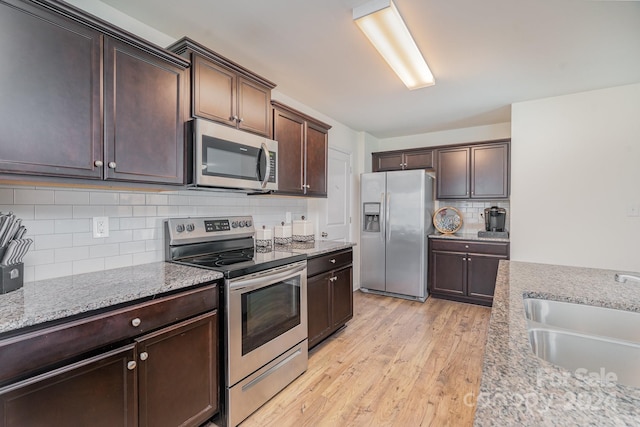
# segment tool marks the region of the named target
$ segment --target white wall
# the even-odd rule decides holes
[[[623,270],[640,271],[640,217],[626,215],[631,206],[640,207],[640,84],[630,85],[514,104],[512,108],[511,241],[511,258],[515,260]]]
[[[508,138],[511,136],[511,130],[510,123],[499,123],[496,124],[449,130],[397,137],[381,139],[378,143],[378,151],[385,151],[443,145],[483,141]]]

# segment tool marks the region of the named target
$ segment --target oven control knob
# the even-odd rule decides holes
[[[183,232],[185,229],[184,225],[182,224],[178,224],[176,227],[176,231],[179,233]]]
[[[246,224],[245,221],[241,220],[240,222],[239,220],[239,227],[243,228],[243,226],[244,228]]]
[[[237,221],[233,221],[231,224],[232,229],[233,228],[237,228],[238,227],[238,223]]]
[[[246,222],[246,226],[249,227],[253,226],[252,225],[252,221],[251,220],[247,220]]]
[[[187,232],[191,232],[194,231],[195,227],[193,223],[189,223],[191,224],[187,224],[186,227]]]

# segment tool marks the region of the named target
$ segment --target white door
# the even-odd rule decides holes
[[[351,196],[352,171],[351,173],[351,155],[333,148],[328,148],[328,192],[327,199],[316,199],[319,206],[316,206],[318,214],[318,235],[321,240],[345,241],[350,241]]]

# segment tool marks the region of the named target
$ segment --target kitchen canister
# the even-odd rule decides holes
[[[314,225],[311,221],[307,220],[302,215],[302,220],[294,220],[292,224],[292,240],[299,242],[307,242],[315,240]]]
[[[261,229],[256,229],[256,246],[259,247],[268,248],[272,247],[273,234],[273,230],[271,228],[267,228],[263,225]]]
[[[292,227],[290,224],[286,224],[283,221],[280,226],[275,226],[274,233],[274,240],[276,245],[288,245],[292,243]]]

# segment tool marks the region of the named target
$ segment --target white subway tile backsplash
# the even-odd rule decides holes
[[[14,190],[12,189],[0,188],[0,205],[7,205],[14,204]]]
[[[34,271],[34,280],[42,280],[65,276],[73,274],[73,266],[72,262],[66,262],[64,263],[59,263],[43,265],[36,265]]]
[[[55,233],[63,233],[86,232],[90,232],[92,225],[90,219],[59,219],[55,221]]]
[[[119,201],[119,193],[101,192],[90,192],[90,205],[118,205]]]
[[[131,242],[120,243],[120,254],[133,254],[141,252],[145,252],[146,248],[146,245],[144,241],[133,241]]]
[[[98,216],[104,216],[104,206],[100,205],[101,206],[86,206],[81,205],[77,206],[73,206],[73,218],[90,218]]]
[[[133,214],[133,206],[104,206],[104,216],[113,217],[131,217]]]
[[[48,235],[40,235],[34,236],[34,242],[33,249],[36,250],[53,249],[69,247],[73,247],[73,241],[72,234],[50,234]]]
[[[72,205],[80,205],[89,204],[90,197],[90,193],[85,191],[67,191],[55,190],[55,204]]]
[[[14,212],[28,229],[27,235],[36,242],[25,258],[25,279],[32,281],[164,260],[164,219],[171,217],[202,216],[253,215],[255,222],[272,226],[284,221],[284,212],[291,212],[295,220],[306,214],[307,204],[305,199],[266,197],[253,197],[238,193],[177,191],[164,193],[31,187],[0,186],[0,212]],[[93,239],[91,230],[93,216],[108,216],[110,221],[110,237]]]
[[[156,206],[133,206],[133,216],[136,217],[140,217],[155,216],[157,215],[157,211]]]
[[[55,234],[54,220],[23,220],[22,225],[24,225],[27,230],[26,237],[32,237],[41,234]]]
[[[126,255],[122,255],[110,257],[105,257],[105,269],[110,269],[128,267],[133,265],[133,257],[130,253]]]
[[[92,258],[105,257],[109,257],[118,256],[120,253],[120,245],[116,243],[112,244],[108,244],[91,246],[89,249],[89,257]]]
[[[91,259],[76,261],[73,262],[73,274],[79,274],[104,270],[104,258],[97,258],[95,259]]]
[[[35,205],[44,204],[54,204],[54,190],[44,190],[24,189],[20,188],[14,190],[14,204],[31,204]]]
[[[89,250],[85,247],[73,247],[69,248],[63,248],[55,250],[55,262],[60,263],[64,262],[75,261],[89,258]]]
[[[63,219],[72,218],[73,212],[73,207],[65,205],[34,205],[35,215],[35,219]]]
[[[144,205],[146,201],[145,193],[119,193],[119,205]]]

